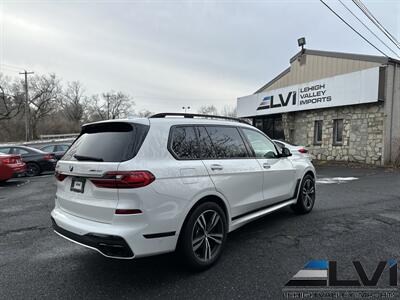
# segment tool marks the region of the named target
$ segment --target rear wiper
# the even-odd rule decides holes
[[[73,154],[73,157],[80,161],[94,161],[103,162],[103,159],[102,158],[94,157],[79,155],[75,154],[74,156]]]

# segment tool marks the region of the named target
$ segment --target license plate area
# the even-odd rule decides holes
[[[74,192],[80,193],[84,193],[84,189],[86,180],[85,178],[77,177],[72,177],[70,190]]]

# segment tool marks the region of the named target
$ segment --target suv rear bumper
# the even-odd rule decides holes
[[[107,257],[126,259],[134,258],[134,254],[124,239],[118,236],[108,235],[102,235],[93,233],[89,233],[84,235],[79,235],[59,227],[53,218],[51,218],[54,231],[61,236],[71,241],[97,251]]]
[[[114,216],[113,223],[103,223],[90,220],[69,214],[56,206],[51,213],[54,231],[59,235],[73,242],[97,251],[107,257],[123,259],[130,259],[164,253],[174,251],[177,243],[177,235],[173,232],[167,232],[169,235],[159,234],[150,234],[147,224],[139,221],[137,216]]]

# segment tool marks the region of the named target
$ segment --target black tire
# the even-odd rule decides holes
[[[41,170],[38,164],[34,163],[27,163],[27,168],[26,175],[27,177],[31,177],[40,175],[41,171]]]
[[[308,174],[306,175],[305,175],[301,183],[296,204],[293,204],[291,207],[295,212],[301,214],[305,214],[311,212],[314,206],[316,197],[315,181],[314,177],[309,174]]]
[[[210,267],[217,262],[221,255],[226,242],[227,232],[227,225],[226,216],[222,208],[217,204],[213,202],[206,202],[201,204],[192,211],[185,222],[180,234],[178,249],[179,252],[183,257],[187,265],[192,269],[198,271],[204,270]],[[204,223],[207,230],[203,229]]]

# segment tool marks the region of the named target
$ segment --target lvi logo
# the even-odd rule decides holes
[[[303,269],[299,271],[293,276],[291,280],[286,283],[286,287],[352,287],[375,287],[377,286],[382,275],[385,271],[389,272],[389,286],[393,287],[397,287],[397,260],[380,261],[372,274],[368,275],[360,261],[352,261],[355,271],[358,276],[358,279],[351,279],[347,280],[339,279],[338,270],[336,261],[320,260],[312,260],[305,265]]]

